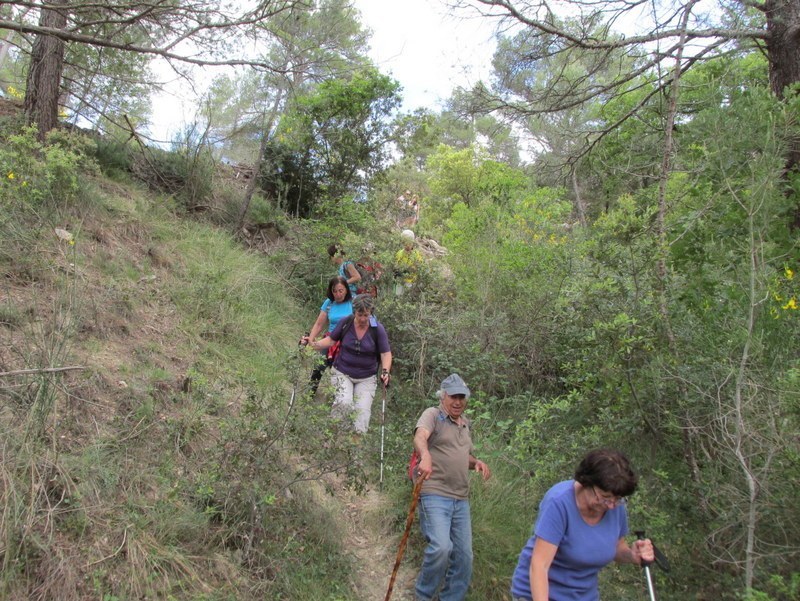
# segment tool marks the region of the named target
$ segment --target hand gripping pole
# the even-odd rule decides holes
[[[650,567],[650,562],[642,560],[641,564],[645,577],[649,595],[651,601],[656,601],[654,589]],[[635,532],[638,540],[645,540],[645,531],[640,530]]]

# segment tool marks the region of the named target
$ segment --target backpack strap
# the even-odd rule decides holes
[[[353,324],[354,318],[353,313],[344,318],[342,322],[342,334],[341,338],[342,340],[352,324]]]

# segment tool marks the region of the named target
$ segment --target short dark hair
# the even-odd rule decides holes
[[[583,486],[590,487],[595,487],[619,497],[627,497],[635,492],[638,482],[638,478],[631,467],[629,459],[621,452],[613,449],[596,449],[589,452],[581,461],[574,475],[574,479]]]
[[[329,300],[333,302],[334,301],[333,288],[338,284],[342,284],[346,290],[346,294],[344,298],[344,302],[352,299],[352,293],[350,289],[347,281],[344,277],[340,276],[336,276],[330,279],[327,289],[327,293],[326,295]]]
[[[338,254],[342,256],[344,256],[344,249],[340,248],[338,244],[332,244],[328,247],[327,251],[329,255],[331,258]]]

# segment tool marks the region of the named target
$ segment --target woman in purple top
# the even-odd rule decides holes
[[[392,361],[392,355],[387,334],[384,328],[373,316],[374,298],[368,294],[360,294],[352,300],[353,316],[341,320],[333,331],[320,341],[310,341],[312,348],[319,350],[326,349],[337,341],[341,341],[341,347],[332,367],[332,383],[335,389],[333,413],[337,417],[355,412],[354,428],[360,435],[367,431],[380,368],[380,380],[383,386],[388,386]]]
[[[601,568],[612,562],[641,564],[642,560],[649,562],[655,558],[650,540],[637,540],[630,547],[623,537],[628,533],[625,499],[635,491],[638,481],[626,456],[617,450],[599,449],[586,454],[578,467],[573,479],[558,483],[546,493],[541,503],[533,534],[522,551],[512,579],[511,595],[515,601],[599,601],[598,575]]]

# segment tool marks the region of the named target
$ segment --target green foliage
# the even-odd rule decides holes
[[[213,180],[215,165],[211,150],[203,134],[198,133],[194,127],[188,127],[182,138],[175,141],[173,150],[168,151],[158,148],[148,148],[147,157],[138,157],[133,166],[133,173],[148,184],[150,188],[176,196],[183,208],[190,210],[202,210],[207,207],[213,188]]]
[[[93,142],[80,135],[57,131],[50,132],[45,143],[37,141],[35,128],[29,126],[18,133],[7,135],[0,153],[0,205],[7,211],[24,204],[36,210],[45,205],[52,207],[68,205],[78,197],[79,185],[79,174],[94,173],[95,165],[89,157],[93,149]]]
[[[262,172],[258,183],[260,187],[278,210],[294,216],[308,216],[309,212],[321,198],[320,182],[317,178],[309,156],[300,153],[288,144],[270,140],[264,147]]]
[[[263,57],[275,67],[272,71],[246,70],[234,76],[219,75],[211,84],[205,110],[215,149],[226,159],[253,165],[258,157],[262,137],[269,136],[268,145],[282,147],[285,143],[272,137],[276,124],[280,123],[296,95],[311,94],[318,83],[335,79],[364,68],[370,61],[366,58],[368,37],[356,11],[344,0],[321,0],[311,3],[295,3],[258,23],[262,34]],[[276,161],[272,148],[269,169],[261,174],[270,179],[282,181],[281,163],[309,164],[302,151],[290,159],[284,155]],[[315,183],[310,178],[305,181],[306,191],[313,198],[317,195],[309,187]],[[296,214],[306,214],[306,207],[299,211],[297,203],[288,204]]]
[[[320,187],[323,197],[335,201],[362,188],[367,178],[381,168],[386,157],[390,126],[384,121],[399,105],[399,84],[387,76],[382,75],[372,68],[356,72],[350,79],[330,79],[320,84],[310,93],[295,100],[291,111],[281,121],[277,136],[280,143],[288,144],[302,157],[310,161],[316,185]],[[307,211],[301,210],[300,215],[306,215]]]
[[[123,144],[112,138],[108,137],[99,137],[96,141],[96,147],[95,158],[101,170],[110,177],[118,177],[131,171],[133,163],[133,155],[131,147],[127,144]]]
[[[796,599],[800,596],[800,573],[794,571],[789,577],[785,577],[778,575],[773,575],[769,577],[762,590],[751,590],[742,598],[746,601],[789,601]]]
[[[257,225],[272,225],[276,227],[278,234],[283,235],[288,234],[288,226],[285,212],[264,198],[260,195],[255,195],[252,200],[248,214],[249,221]]]
[[[460,302],[475,309],[463,315],[467,329],[477,335],[471,353],[484,361],[489,358],[507,363],[508,381],[525,387],[531,368],[541,375],[553,368],[543,365],[545,344],[551,335],[552,325],[548,317],[556,312],[557,285],[570,277],[565,268],[571,261],[570,235],[562,225],[570,209],[558,190],[541,189],[507,208],[488,200],[469,208],[461,203],[454,207],[444,242],[453,254],[450,262],[458,282],[455,287]],[[520,327],[525,328],[525,343],[521,341]],[[536,385],[548,386],[546,379],[542,378]]]
[[[123,117],[136,122],[145,119],[150,111],[150,82],[144,79],[151,79],[148,66],[149,58],[143,54],[128,52],[107,47],[101,50],[97,47],[81,44],[67,44],[67,67],[63,76],[70,81],[69,92],[67,99],[69,118],[71,124],[91,122],[94,131],[102,131],[106,135],[128,136],[129,132],[121,126]],[[131,44],[144,44],[148,35],[142,28],[134,27],[124,34]],[[116,33],[108,32],[112,37]]]
[[[272,362],[268,358],[288,339],[293,338],[292,325],[285,317],[291,313],[291,305],[287,296],[274,293],[282,288],[277,276],[254,263],[223,233],[189,224],[173,233],[176,252],[188,260],[180,273],[186,283],[172,292],[173,299],[194,336],[208,342],[210,353],[206,360],[213,361],[215,356],[226,356],[246,373],[256,374],[260,382],[276,377],[277,366],[269,367]]]

